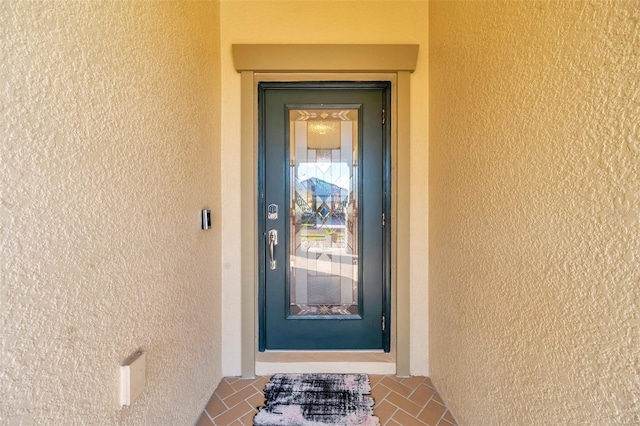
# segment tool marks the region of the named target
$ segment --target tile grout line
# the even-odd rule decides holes
[[[417,419],[417,417],[415,416],[413,416],[405,410],[393,403],[394,402],[388,401],[385,397],[384,399],[385,401],[395,407],[396,407],[396,409],[387,421],[387,423],[392,420],[394,416],[398,411],[399,410],[403,412],[413,418]]]
[[[398,409],[394,404],[390,403],[392,405],[395,407],[396,407],[396,409],[389,417],[385,423],[385,426],[391,421],[393,417],[396,413],[398,410]]]
[[[433,394],[424,404],[422,408],[416,417],[417,419],[426,409],[426,408],[428,405],[433,399]],[[436,402],[437,404],[437,401],[433,401]]]
[[[410,393],[406,398],[410,400],[411,396],[416,392],[417,392],[418,389],[421,383],[417,385]]]
[[[264,389],[262,390],[258,389],[255,385],[255,383],[251,385],[256,391],[264,396]]]
[[[444,420],[445,414],[446,415],[449,411],[448,406],[445,404],[443,405],[445,409],[442,414],[438,421],[438,423],[439,423]],[[449,424],[449,422],[450,421],[446,420],[445,421]],[[443,401],[444,403],[444,400]],[[436,402],[437,404],[437,401]],[[452,416],[453,418],[453,415]]]
[[[393,418],[398,411],[399,410],[411,417],[419,421],[421,421],[416,417],[424,410],[420,410],[416,416],[412,415],[405,410],[400,407],[387,399],[388,396],[392,393],[399,395],[406,400],[412,402],[409,398],[418,388],[423,382],[420,382],[415,388],[411,390],[411,388],[400,381],[395,382],[403,386],[411,391],[406,397],[390,388],[386,386],[381,382],[377,383],[387,389],[387,394],[383,397],[381,402],[385,401],[397,409],[391,414],[389,418],[385,424],[389,424],[390,421],[394,420]]]
[[[422,420],[418,419],[427,406],[432,399],[434,394],[432,394],[427,401],[423,404],[422,403],[422,407],[415,416],[413,416],[415,419],[423,423]],[[425,385],[426,380],[422,379],[416,386],[411,393],[407,397],[408,400],[411,401],[411,396],[418,391],[419,388],[424,384],[427,388],[431,389],[426,383]]]
[[[213,419],[206,409],[206,408],[203,410],[204,412],[210,420],[212,424],[216,425],[215,424],[215,423]]]
[[[421,421],[423,420],[418,419],[418,416],[423,410],[420,411],[420,413],[418,413],[418,415],[414,416],[409,413],[405,410],[400,407],[398,407],[394,404],[388,401],[386,401],[393,405],[397,407],[397,409],[394,413],[394,415],[396,414],[398,410],[399,410],[406,414],[410,417],[424,424],[425,422]],[[392,420],[393,414],[390,419],[388,420]]]

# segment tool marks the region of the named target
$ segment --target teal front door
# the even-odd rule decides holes
[[[259,206],[258,210],[260,275],[259,286],[260,350],[389,350],[390,294],[390,187],[390,124],[387,118],[390,90],[389,82],[346,83],[326,83],[260,83],[259,88]]]

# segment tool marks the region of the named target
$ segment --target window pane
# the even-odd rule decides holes
[[[358,189],[357,174],[358,109],[300,109],[290,111],[290,198],[291,202],[290,243],[290,315],[349,315],[358,314]]]

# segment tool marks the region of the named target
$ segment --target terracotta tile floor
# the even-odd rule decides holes
[[[425,377],[398,378],[394,376],[370,375],[372,395],[375,400],[374,413],[380,420],[381,426],[411,426],[415,425],[446,426],[457,425],[456,421],[436,391],[429,378]],[[262,376],[255,379],[223,378],[218,387],[215,391],[198,421],[196,426],[234,426],[253,425],[253,418],[257,411],[256,407],[264,405],[263,388],[270,378]]]

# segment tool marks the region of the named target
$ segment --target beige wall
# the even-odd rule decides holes
[[[428,370],[427,319],[427,266],[423,259],[427,257],[427,223],[424,219],[427,211],[427,198],[426,194],[428,151],[426,142],[428,130],[427,120],[428,52],[428,3],[424,1],[245,1],[222,0],[221,9],[222,127],[222,197],[225,204],[223,215],[223,342],[223,370],[225,375],[239,375],[241,371],[240,279],[241,270],[238,231],[241,227],[239,210],[240,204],[240,75],[235,71],[231,55],[231,45],[236,43],[335,44],[398,43],[419,44],[421,49],[416,70],[411,77],[411,157],[411,214],[418,219],[412,223],[411,246],[411,370],[413,374],[426,374]]]
[[[219,243],[220,225],[219,178],[219,56],[217,34],[219,7],[216,3],[45,2],[5,1],[0,3],[0,154],[2,241],[0,304],[0,424],[193,424],[221,376],[220,353]],[[118,365],[139,347],[147,351],[147,391],[128,409],[118,410]],[[200,208],[213,207],[213,231],[200,231]]]
[[[640,424],[640,71],[640,9],[637,2],[592,2],[432,2],[430,12],[430,157],[430,346],[432,379],[462,425],[537,424]]]

